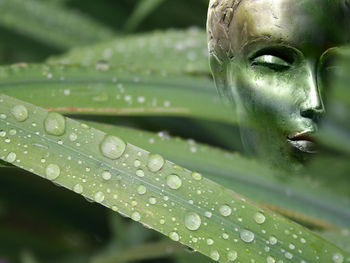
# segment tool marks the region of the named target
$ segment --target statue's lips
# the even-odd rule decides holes
[[[317,153],[315,140],[312,137],[310,132],[300,132],[302,133],[297,133],[293,135],[287,137],[287,140],[290,145],[295,148],[305,153],[313,154]]]

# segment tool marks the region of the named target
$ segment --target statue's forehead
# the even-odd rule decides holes
[[[230,28],[231,39],[233,48],[240,48],[247,45],[252,42],[263,40],[274,42],[283,42],[301,49],[305,46],[311,46],[323,48],[340,44],[342,36],[338,37],[335,31],[340,29],[342,26],[335,9],[327,8],[326,0],[247,0],[242,2],[238,9],[237,9]],[[347,33],[345,32],[340,32],[339,35]],[[333,29],[329,26],[331,22]]]

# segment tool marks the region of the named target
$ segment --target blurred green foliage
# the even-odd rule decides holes
[[[208,2],[207,0],[181,0],[175,1],[171,0],[157,1],[143,14],[143,19],[134,22],[129,19],[133,19],[133,14],[144,1],[140,0],[120,0],[116,1],[106,0],[36,0],[34,1],[28,1],[39,5],[43,4],[46,8],[49,4],[53,10],[61,9],[65,14],[82,15],[87,19],[104,26],[119,36],[133,33],[172,28],[186,28],[194,26],[204,28]],[[7,64],[19,62],[41,62],[51,55],[64,53],[68,48],[47,43],[42,39],[46,37],[35,34],[30,35],[22,31],[20,26],[14,27],[0,21],[0,33],[1,37],[0,46],[0,64]],[[0,4],[2,16],[10,14],[17,18],[22,25],[24,25],[32,19],[29,13],[27,18],[18,19],[18,9],[3,8],[2,6],[12,1],[1,0]],[[54,15],[54,10],[53,13],[41,13],[42,21],[45,25],[45,20]],[[56,27],[51,29],[59,36],[62,33],[63,27],[58,32]],[[29,0],[15,0],[20,6]],[[79,28],[80,24],[73,24],[69,26]]]

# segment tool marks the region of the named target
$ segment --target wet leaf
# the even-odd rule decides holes
[[[175,164],[124,141],[118,137],[114,136],[67,118],[62,123],[60,115],[51,116],[46,110],[4,95],[0,95],[0,128],[7,134],[0,139],[0,157],[4,160],[54,182],[112,209],[168,236],[174,241],[178,241],[220,262],[245,262],[249,261],[262,262],[286,261],[295,260],[299,262],[344,262],[350,259],[350,255],[303,227],[268,210],[261,209],[234,192]],[[19,120],[11,111],[20,105],[28,110],[27,118]],[[48,132],[45,123],[48,117],[50,121],[50,128],[64,129],[64,133],[59,135]]]

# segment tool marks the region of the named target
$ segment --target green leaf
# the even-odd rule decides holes
[[[76,12],[64,7],[63,5],[48,1],[30,0],[0,0],[0,25],[11,30],[13,30],[47,44],[62,49],[67,49],[76,46],[80,46],[104,40],[109,39],[114,35],[112,31],[105,26],[100,24],[92,19],[78,12]]]
[[[83,195],[166,235],[220,262],[229,262],[237,257],[237,262],[294,261],[335,263],[350,260],[350,255],[303,227],[268,210],[263,210],[236,193],[199,175],[163,159],[161,156],[155,155],[115,137],[67,118],[60,117],[43,109],[5,95],[0,95],[0,127],[6,134],[0,141],[0,158]]]
[[[134,262],[140,260],[146,260],[159,258],[164,257],[168,257],[172,255],[180,253],[181,254],[185,252],[184,247],[179,244],[172,241],[161,241],[156,243],[149,243],[138,246],[133,248],[125,249],[122,252],[118,251],[117,253],[106,255],[101,256],[97,256],[92,259],[92,263],[113,263],[117,262],[119,263]]]
[[[130,32],[135,30],[144,19],[148,16],[160,5],[165,1],[163,0],[142,0],[138,2],[138,3],[132,14],[129,17],[124,26],[124,30]]]
[[[142,69],[163,71],[164,72],[179,72],[202,73],[209,74],[208,52],[205,32],[197,29],[191,29],[184,31],[176,30],[160,31],[132,36],[123,37],[110,41],[83,48],[79,47],[64,55],[49,59],[49,63],[77,64],[81,64],[86,66],[93,65],[102,60],[108,62],[110,66],[125,66]]]
[[[0,68],[0,92],[29,102],[54,111],[73,114],[133,115],[183,116],[217,120],[227,122],[232,122],[232,112],[230,108],[224,106],[216,94],[212,81],[206,78],[186,76],[179,74],[161,74],[148,71],[144,72],[124,69],[108,68],[103,64],[99,64],[95,67],[53,66],[23,64]]]
[[[342,195],[320,186],[316,181],[286,174],[284,174],[280,171],[276,171],[264,165],[253,160],[248,159],[236,153],[227,152],[220,149],[199,143],[192,140],[184,140],[180,138],[173,138],[162,132],[156,134],[144,131],[121,127],[88,122],[89,125],[110,134],[115,134],[120,136],[132,144],[137,145],[151,152],[156,152],[163,155],[166,158],[190,169],[199,171],[212,180],[238,192],[245,195],[250,199],[256,201],[300,222],[320,228],[332,228],[340,226],[350,227],[350,199]]]

